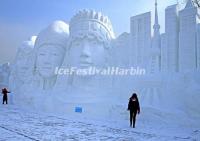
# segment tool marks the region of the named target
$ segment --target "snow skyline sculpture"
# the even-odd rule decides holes
[[[35,41],[31,40],[31,44],[25,44],[26,48],[22,48],[17,54],[11,70],[10,81],[10,89],[18,96],[25,97],[25,102],[45,109],[49,109],[65,111],[73,111],[74,107],[78,105],[84,107],[86,112],[96,112],[91,109],[95,105],[100,112],[107,107],[108,110],[107,115],[110,111],[115,111],[116,107],[123,109],[125,104],[132,93],[136,92],[141,101],[141,106],[155,108],[159,107],[170,111],[172,107],[178,108],[182,108],[183,102],[188,103],[188,107],[183,110],[196,109],[193,104],[189,104],[193,97],[182,98],[192,90],[194,97],[198,97],[198,86],[200,82],[195,78],[199,78],[199,73],[200,39],[200,27],[197,21],[198,10],[192,5],[190,0],[183,9],[178,9],[178,5],[170,6],[166,8],[166,33],[160,34],[160,28],[157,10],[158,3],[155,1],[155,22],[153,27],[154,31],[153,38],[151,35],[151,13],[149,12],[131,17],[130,25],[130,33],[124,33],[116,38],[111,22],[108,17],[99,12],[92,10],[81,10],[71,18],[69,25],[62,21],[55,21],[39,33]],[[91,75],[78,75],[74,73],[71,75],[59,75],[55,73],[55,69],[66,68],[86,69],[92,66],[98,69],[104,69],[114,66],[125,68],[134,67],[140,67],[146,69],[146,74],[141,76],[115,76]],[[170,107],[166,99],[176,97],[171,102]],[[57,109],[52,103],[57,102]],[[187,86],[184,92],[182,85]],[[183,30],[187,28],[187,33]],[[198,105],[198,99],[195,104]],[[180,99],[177,103],[176,99]]]

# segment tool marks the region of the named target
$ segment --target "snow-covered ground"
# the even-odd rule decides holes
[[[13,105],[0,105],[0,141],[27,141],[31,140],[36,141],[80,141],[78,140],[85,141],[87,140],[96,141],[100,140],[105,141],[107,140],[112,141],[177,141],[200,141],[200,126],[197,122],[195,127],[195,121],[189,120],[187,124],[183,124],[184,118],[179,117],[175,117],[168,122],[166,122],[165,118],[167,119],[173,116],[168,115],[168,118],[163,114],[158,114],[153,117],[149,117],[148,114],[152,113],[151,109],[143,109],[143,113],[138,116],[137,127],[134,129],[129,127],[128,116],[128,111],[127,114],[127,120],[116,120],[112,119],[98,120],[93,119],[85,118],[79,113],[72,116],[48,113],[45,113],[37,111],[31,112],[31,110],[26,109]]]

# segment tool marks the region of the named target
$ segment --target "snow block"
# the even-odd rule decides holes
[[[78,113],[82,113],[82,107],[75,107],[75,112]]]

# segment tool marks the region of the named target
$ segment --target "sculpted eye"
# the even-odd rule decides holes
[[[80,42],[74,42],[73,45],[76,46],[80,46]]]
[[[91,42],[94,46],[95,44],[96,46],[97,42],[96,40],[92,40]]]
[[[80,46],[80,43],[77,43],[74,45],[79,46]]]
[[[53,53],[54,56],[58,56],[58,54],[57,53]]]
[[[45,54],[43,53],[38,54],[41,56],[45,56]]]

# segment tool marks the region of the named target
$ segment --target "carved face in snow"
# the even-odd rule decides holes
[[[36,66],[36,67],[40,75],[45,78],[51,77],[55,75],[55,71],[56,67],[60,67],[63,61],[64,56],[65,52],[61,47],[56,47],[56,45],[53,45],[47,44],[42,46],[38,49],[37,55]]]
[[[70,52],[69,57],[71,61],[71,66],[81,68],[86,68],[92,66],[98,67],[102,67],[105,65],[106,61],[106,52],[107,52],[104,46],[103,42],[101,42],[94,38],[92,39],[90,39],[86,37],[81,39],[79,38],[75,39],[72,43],[70,48]]]
[[[22,56],[18,56],[17,60],[16,61],[15,67],[16,71],[16,73],[19,79],[23,80],[26,79],[32,75],[33,69],[34,64],[32,60],[33,60],[33,57],[31,53],[30,55]]]
[[[28,79],[33,75],[34,65],[34,56],[33,49],[35,42],[35,41],[37,37],[35,36],[33,36],[29,39],[31,40],[24,41],[20,47],[18,48],[17,57],[16,55],[14,66],[12,72],[14,72],[14,75],[20,80],[24,81]]]

